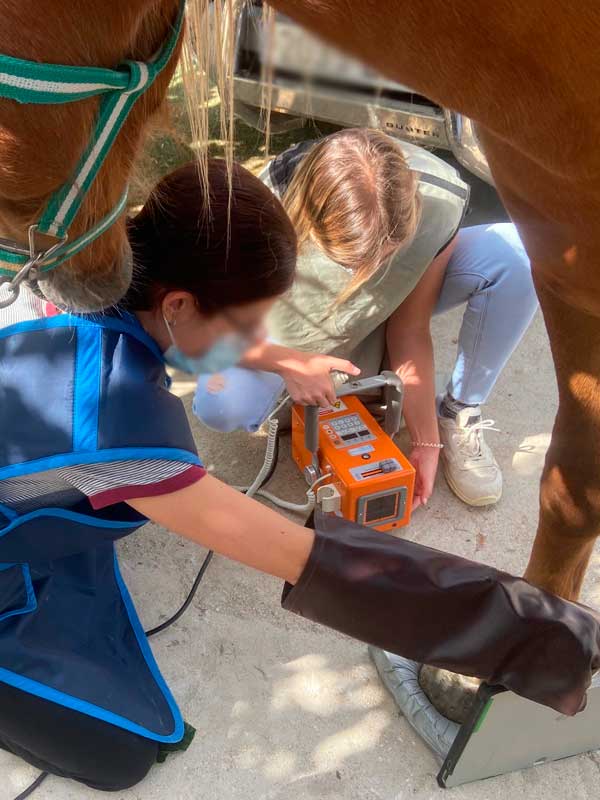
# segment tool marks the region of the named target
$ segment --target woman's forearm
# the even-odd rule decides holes
[[[458,241],[455,236],[440,254],[436,256],[411,293],[388,319],[386,331],[387,348],[393,370],[403,379],[405,386],[404,414],[413,442],[417,441],[430,443],[439,441],[435,393],[435,378],[432,342],[429,327],[430,321],[440,293],[449,260]]]
[[[246,351],[240,365],[250,369],[261,370],[281,374],[286,368],[291,358],[295,355],[296,351],[292,349],[267,341],[263,341]]]
[[[313,531],[293,522],[262,504],[245,496],[210,475],[206,475],[196,483],[184,489],[162,496],[134,499],[127,502],[136,510],[162,526],[238,562],[292,583],[296,582],[305,565],[313,545],[314,535]]]
[[[402,378],[404,385],[404,415],[413,442],[437,442],[439,438],[436,407],[435,388],[435,377],[432,340],[428,331],[419,331],[415,333],[398,332],[398,336],[388,331],[388,352],[391,368]]]

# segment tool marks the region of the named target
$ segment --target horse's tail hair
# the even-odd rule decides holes
[[[211,142],[209,136],[209,117],[220,99],[219,118],[221,143],[224,149],[228,172],[231,176],[234,152],[234,121],[233,88],[235,41],[238,18],[248,0],[191,0],[187,7],[187,23],[181,59],[181,74],[192,136],[192,144],[197,156],[203,190],[210,200],[207,176],[207,161]],[[268,149],[270,110],[270,92],[271,78],[268,58],[263,70],[263,77],[266,138],[265,155]],[[263,16],[268,37],[272,27],[275,12],[264,3]],[[211,82],[216,88],[218,98],[211,87]]]

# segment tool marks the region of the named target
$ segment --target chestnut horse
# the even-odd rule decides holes
[[[532,262],[534,277],[550,339],[559,389],[559,407],[542,479],[539,527],[526,577],[534,583],[567,598],[577,598],[600,524],[600,272],[594,267],[600,248],[600,120],[598,113],[600,94],[600,8],[595,0],[580,0],[575,7],[561,0],[498,0],[489,7],[473,0],[272,0],[272,4],[315,32],[419,92],[474,119],[502,199],[517,224]],[[1,0],[0,53],[47,62],[113,67],[127,58],[147,59],[164,39],[178,0],[129,0],[123,3],[89,0],[63,4],[55,0]],[[67,178],[87,140],[98,103],[94,99],[61,106],[21,106],[4,99],[0,103],[0,235],[23,240],[27,227],[51,192]],[[120,223],[74,258],[54,271],[42,287],[47,295],[84,309],[115,302],[130,280],[124,226]],[[74,236],[109,210],[123,190],[146,120],[161,102],[178,53],[132,112],[73,224]]]

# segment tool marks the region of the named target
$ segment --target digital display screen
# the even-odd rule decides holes
[[[380,520],[392,517],[396,515],[398,496],[396,492],[395,494],[386,495],[368,500],[366,504],[365,515],[364,521],[368,524]]]

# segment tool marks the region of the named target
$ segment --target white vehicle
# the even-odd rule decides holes
[[[489,183],[493,183],[486,159],[478,143],[473,124],[468,118],[444,108],[399,83],[389,80],[372,69],[325,44],[283,15],[277,14],[272,32],[268,34],[263,26],[261,0],[255,0],[239,14],[235,32],[234,93],[235,112],[247,123],[261,130],[264,124],[263,104],[269,93],[265,80],[266,73],[271,75],[271,131],[279,132],[301,126],[308,118],[350,127],[373,127],[423,146],[451,151],[459,163],[473,174]]]

